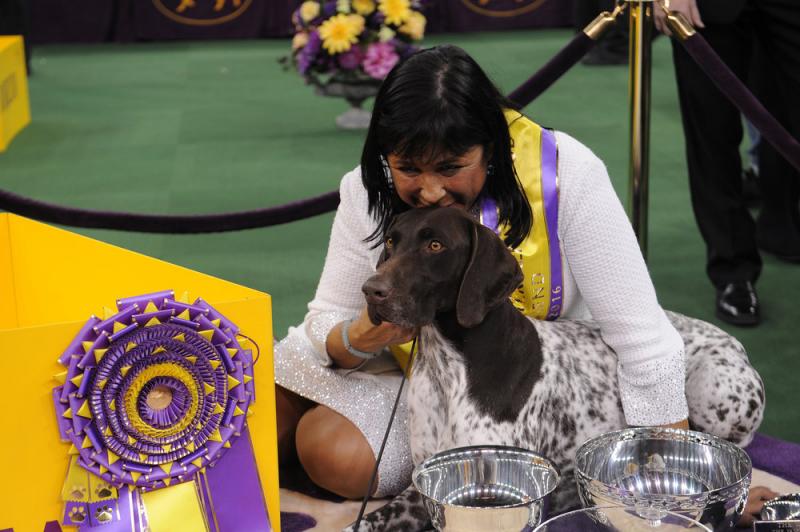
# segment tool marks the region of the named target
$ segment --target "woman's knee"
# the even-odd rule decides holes
[[[305,412],[315,405],[313,402],[298,395],[286,389],[276,385],[275,388],[279,459],[281,463],[294,456],[294,451],[295,433],[297,425]]]
[[[373,451],[367,440],[358,428],[346,418],[331,409],[321,405],[308,411],[300,420],[297,427],[296,440],[297,453],[301,463],[311,479],[318,485],[334,493],[349,498],[361,498],[366,493],[375,463]]]

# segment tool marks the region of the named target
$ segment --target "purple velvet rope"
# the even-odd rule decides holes
[[[719,57],[707,42],[698,32],[684,41],[680,41],[689,54],[718,88],[740,111],[753,125],[794,168],[800,171],[800,143],[775,119]]]
[[[509,100],[515,103],[521,108],[527,105],[538,97],[570,69],[590,50],[594,47],[597,41],[593,40],[583,32],[578,32],[575,37],[529,79],[508,95]]]
[[[0,209],[24,216],[47,222],[77,227],[120,230],[149,233],[167,233],[190,234],[234,231],[283,224],[311,217],[335,210],[339,202],[339,190],[270,208],[219,214],[201,215],[152,215],[133,213],[87,210],[61,206],[20,196],[4,190],[0,190]]]

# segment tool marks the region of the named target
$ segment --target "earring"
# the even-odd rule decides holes
[[[389,167],[388,162],[384,156],[380,154],[380,158],[385,178],[386,178],[388,187],[390,190],[394,190],[394,185],[391,172]]]
[[[494,175],[495,169],[494,165],[490,163],[487,165],[486,176],[489,177],[490,177]]]

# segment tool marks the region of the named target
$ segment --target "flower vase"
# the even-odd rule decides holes
[[[314,92],[323,96],[344,98],[349,104],[350,108],[335,119],[335,123],[339,128],[351,130],[368,128],[371,117],[371,112],[362,108],[363,103],[369,98],[377,94],[381,81],[377,80],[369,80],[347,81],[332,80],[324,84],[317,84]]]

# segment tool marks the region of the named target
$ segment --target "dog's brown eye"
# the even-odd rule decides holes
[[[429,244],[428,246],[430,250],[436,252],[440,251],[444,247],[443,246],[440,241],[432,240]]]
[[[393,246],[393,239],[391,238],[387,238],[385,241],[385,246],[388,248],[392,248]]]

